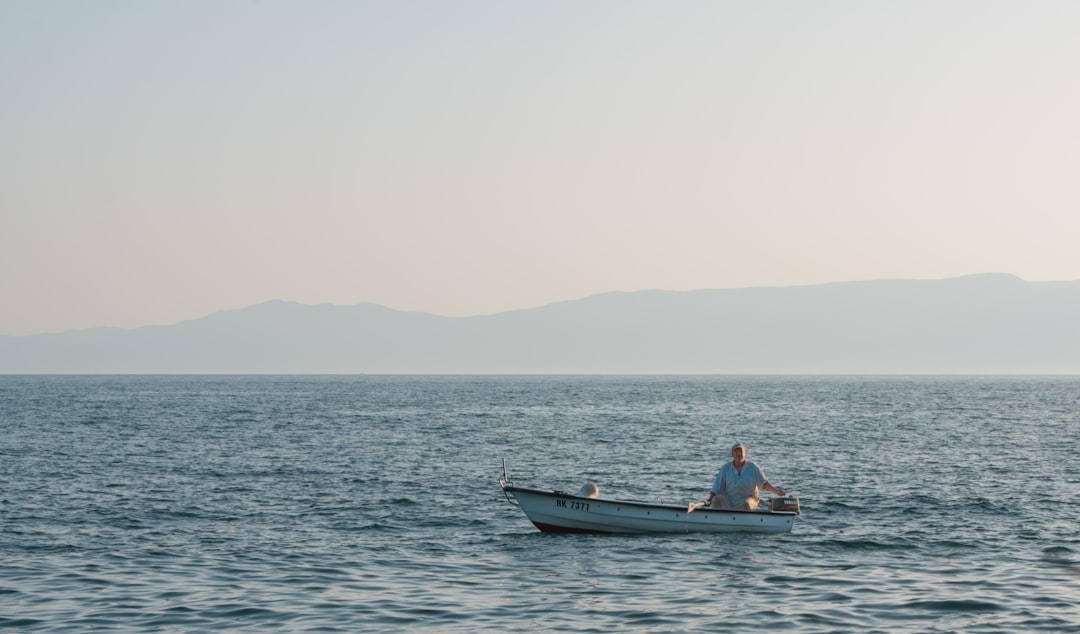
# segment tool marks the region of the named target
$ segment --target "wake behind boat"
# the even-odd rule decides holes
[[[590,483],[576,493],[543,490],[519,487],[507,479],[504,459],[503,476],[498,482],[509,502],[517,504],[536,527],[542,532],[649,533],[731,532],[786,533],[792,530],[794,518],[800,513],[797,498],[773,498],[766,509],[750,511],[722,510],[704,508],[702,504],[677,505],[605,498],[599,497],[597,486]]]

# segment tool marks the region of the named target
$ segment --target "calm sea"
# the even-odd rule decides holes
[[[534,377],[0,376],[0,627],[40,631],[659,631],[926,632],[1075,631],[1080,628],[1080,377]],[[548,535],[539,533],[497,487],[503,456],[517,485],[572,490],[592,479],[606,496],[685,503],[702,499],[735,441],[742,441],[772,481],[800,497],[803,511],[790,535]]]

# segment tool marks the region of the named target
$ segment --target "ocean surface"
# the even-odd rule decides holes
[[[0,376],[0,628],[43,632],[678,631],[899,632],[1015,632],[1080,630],[1080,377],[725,377],[89,376]],[[549,535],[538,532],[497,486],[504,456],[517,485],[570,491],[593,479],[604,496],[683,503],[701,500],[735,441],[743,441],[771,481],[800,497],[803,512],[787,535]]]

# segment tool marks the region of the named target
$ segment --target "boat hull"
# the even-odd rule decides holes
[[[760,533],[786,533],[792,530],[796,512],[782,511],[734,511],[707,509],[699,509],[689,512],[686,506],[584,497],[559,491],[546,491],[519,487],[507,484],[503,486],[504,493],[514,498],[528,518],[542,532],[606,533],[690,533],[694,532],[715,533],[743,532]]]

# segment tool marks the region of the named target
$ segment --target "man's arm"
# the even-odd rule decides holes
[[[770,492],[782,497],[787,495],[785,491],[774,486],[769,482],[765,482],[762,487],[763,490]]]

